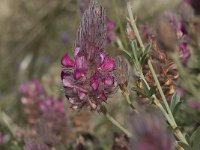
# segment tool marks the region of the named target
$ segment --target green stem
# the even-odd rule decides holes
[[[17,127],[13,122],[11,118],[4,112],[0,110],[0,120],[4,125],[5,123],[5,125],[9,130],[13,136],[14,138],[15,136]]]
[[[162,99],[167,110],[167,111],[169,114],[175,125],[177,126],[174,118],[171,111],[166,98],[163,91],[159,81],[156,74],[152,64],[150,60],[148,60],[148,65],[152,74],[156,85],[158,89]]]
[[[117,22],[117,23],[119,27],[120,31],[122,35],[123,41],[126,47],[128,46],[128,43],[126,39],[126,35],[124,31],[122,23],[119,17],[120,16],[118,12],[120,11],[117,9],[116,0],[112,0],[113,6],[115,9],[116,16],[115,14]]]
[[[122,96],[123,95],[125,99],[128,104],[132,109],[133,110],[137,113],[137,111],[132,103],[130,99],[130,95],[129,97],[130,94],[127,92],[122,92]]]
[[[174,118],[172,114],[168,104],[167,101],[167,100],[162,89],[159,81],[156,74],[152,64],[150,59],[149,61],[148,59],[148,65],[155,81],[156,85],[163,100],[165,106],[172,120],[175,122]],[[132,26],[137,39],[141,47],[143,52],[144,52],[145,48],[141,38],[137,27],[136,24],[135,20],[132,13],[131,5],[129,3],[128,6],[129,15],[131,23]]]
[[[107,113],[105,115],[110,122],[117,127],[122,131],[129,137],[131,137],[132,136],[130,132],[126,129],[118,122],[111,116]]]
[[[167,102],[167,100],[162,89],[159,81],[156,74],[150,59],[148,62],[147,62],[154,79],[157,87],[162,98],[165,106],[166,107],[166,111],[160,103],[158,99],[156,98],[155,94],[153,95],[154,101],[154,102],[159,108],[162,112],[166,118],[170,125],[175,131],[174,133],[179,140],[187,144],[188,144],[185,138],[181,132],[178,128],[176,122],[174,118]],[[144,52],[145,48],[141,38],[137,27],[136,24],[135,20],[133,16],[132,9],[130,3],[128,3],[127,7],[128,9],[131,25],[133,29],[137,39],[141,47],[143,52]],[[141,78],[143,78],[143,79],[148,86],[148,84],[143,76],[145,75],[142,75]],[[149,85],[148,88],[150,88]]]

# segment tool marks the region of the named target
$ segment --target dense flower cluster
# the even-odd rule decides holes
[[[64,107],[64,103],[62,99],[59,98],[57,99],[54,98],[46,95],[43,87],[39,80],[35,79],[23,83],[20,87],[20,92],[21,92],[23,96],[21,101],[23,105],[24,110],[27,115],[28,122],[29,124],[28,128],[32,129],[30,134],[29,132],[31,131],[27,131],[26,136],[35,136],[39,137],[41,136],[45,137],[42,139],[49,139],[49,137],[53,139],[57,139],[57,141],[65,141],[67,140],[68,130],[67,118]],[[44,140],[45,145],[46,143],[51,144],[55,142],[56,141],[48,140]],[[44,128],[42,124],[45,124],[45,130],[43,130]],[[47,132],[45,131],[48,130]],[[57,138],[52,138],[55,137]]]
[[[189,36],[184,23],[179,17],[171,12],[167,11],[166,10],[160,17],[157,22],[157,26],[156,31],[157,29],[157,35],[159,39],[159,41],[164,47],[165,50],[172,51],[178,51],[180,55],[183,65],[187,65],[189,59],[191,54],[190,55],[190,51],[188,47],[189,40]]]
[[[85,105],[90,106],[91,109],[96,109],[98,105],[101,105],[101,103],[106,101],[110,94],[114,93],[115,87],[115,80],[114,76],[115,62],[113,58],[105,53],[104,47],[106,40],[106,21],[105,12],[103,8],[98,5],[96,1],[91,1],[89,8],[85,12],[82,19],[81,24],[78,30],[77,39],[75,44],[74,53],[74,59],[70,58],[68,54],[64,54],[61,61],[63,68],[61,73],[61,77],[63,85],[65,89],[65,94],[71,104],[73,109],[80,109]]]
[[[39,109],[40,102],[44,100],[45,96],[44,90],[41,84],[38,79],[34,79],[32,80],[27,81],[20,85],[19,89],[23,96],[22,95],[21,101],[24,107],[24,112],[25,112],[27,116],[28,122],[31,125],[35,125],[38,121],[41,115],[41,111]]]
[[[68,127],[67,117],[65,113],[64,103],[62,99],[58,98],[59,99],[55,99],[52,97],[47,97],[45,101],[43,101],[40,105],[40,109],[42,112],[42,116],[41,116],[45,122],[47,128],[48,128],[53,131],[51,132],[54,133],[57,138],[58,142],[59,141],[61,140],[66,141],[68,137],[69,131],[67,127]]]
[[[25,142],[24,150],[50,150],[50,148],[46,145],[45,144],[40,142],[40,141],[34,139],[30,139]]]

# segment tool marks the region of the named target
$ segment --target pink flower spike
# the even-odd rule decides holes
[[[61,64],[66,67],[74,67],[75,65],[75,64],[74,60],[71,59],[67,53],[65,53],[62,58],[61,60]]]
[[[109,56],[105,57],[105,58],[102,64],[101,64],[99,69],[105,71],[113,71],[115,66],[115,62],[113,58],[110,56]]]

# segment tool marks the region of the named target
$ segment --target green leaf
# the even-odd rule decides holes
[[[130,59],[132,59],[132,57],[130,53],[126,50],[122,49],[120,49],[126,56],[127,57]]]
[[[178,104],[182,103],[181,102],[180,99],[180,95],[176,92],[175,92],[172,97],[171,100],[170,108],[173,114],[175,110],[175,108],[177,108]]]
[[[200,127],[198,127],[193,133],[191,136],[190,141],[191,141],[192,149],[193,150],[199,150],[200,148]]]
[[[131,55],[134,60],[138,59],[138,49],[136,40],[133,40],[131,43],[132,51]]]
[[[186,132],[185,137],[186,139],[190,146],[191,142],[190,137]]]
[[[150,89],[148,94],[150,98],[156,91],[156,87],[154,86],[155,87],[151,87],[151,89]]]
[[[149,90],[148,86],[144,80],[142,78],[141,81],[143,85],[144,89],[143,89],[146,96],[148,97],[149,95]]]
[[[147,55],[149,52],[151,48],[151,43],[149,43],[145,49],[142,56],[140,60],[141,64],[143,64],[147,56]]]
[[[148,96],[145,92],[145,91],[137,87],[133,87],[130,89],[146,97]]]

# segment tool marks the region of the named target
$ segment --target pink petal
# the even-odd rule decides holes
[[[93,90],[97,90],[99,86],[99,81],[97,76],[93,76],[90,80],[90,84]]]
[[[80,70],[87,70],[87,62],[84,56],[79,56],[81,57],[77,57],[76,60],[76,68]]]
[[[79,99],[83,100],[86,96],[86,93],[78,90],[78,95]]]
[[[78,80],[79,79],[85,76],[85,71],[84,71],[77,69],[74,71],[74,78]]]
[[[103,71],[113,71],[115,66],[115,62],[113,58],[110,56],[109,56],[105,57],[105,58],[102,64],[101,64],[99,69]]]
[[[114,77],[110,75],[109,75],[103,79],[103,82],[105,86],[108,86],[113,85],[114,81]]]
[[[74,80],[70,77],[63,79],[63,85],[66,87],[74,87]]]
[[[76,47],[74,50],[74,56],[76,57],[80,51],[80,47]]]
[[[103,53],[100,53],[101,62],[102,64],[106,56],[104,52],[102,52]]]
[[[75,65],[75,64],[74,60],[71,59],[67,53],[65,54],[64,55],[61,60],[61,64],[66,67],[74,67]]]

